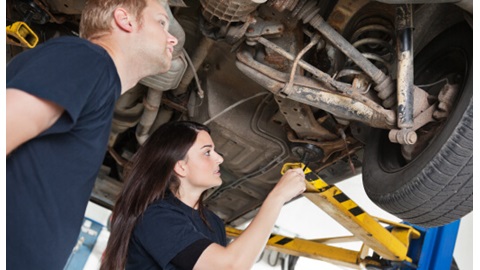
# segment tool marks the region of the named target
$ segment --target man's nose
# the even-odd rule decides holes
[[[178,39],[174,36],[169,33],[167,34],[169,35],[167,41],[174,46],[178,43]]]

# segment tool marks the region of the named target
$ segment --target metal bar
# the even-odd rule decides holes
[[[440,270],[450,270],[453,258],[453,254],[459,227],[460,223],[460,219],[444,226],[425,229],[426,228],[415,227],[422,232],[422,238],[412,241],[411,248],[409,254],[417,266],[416,270],[427,270],[431,269]],[[411,269],[409,268],[401,268],[404,269]]]
[[[403,5],[399,5],[396,9],[397,46],[398,67],[397,78],[397,93],[398,111],[397,124],[399,128],[413,128],[413,111],[414,103],[413,96],[414,88],[413,79],[414,75],[413,74],[414,66],[413,61],[414,57],[413,52],[413,40],[412,35],[413,31],[412,12],[412,4],[405,4]]]
[[[328,74],[323,72],[307,62],[303,60],[299,60],[297,64],[315,76],[321,81],[325,82],[334,87],[338,90],[345,93],[349,93],[353,92],[353,91],[350,85],[340,82],[339,82],[334,79]],[[272,49],[277,53],[283,56],[288,60],[295,61],[295,57],[291,54],[279,46],[265,38],[259,36],[258,42],[268,48]]]
[[[348,267],[356,269],[359,269],[360,258],[359,252],[337,247],[327,245],[313,241],[297,238],[292,238],[280,235],[272,234],[267,242],[267,248],[273,250],[286,254],[297,256],[302,256],[320,260],[334,264]],[[243,231],[227,226],[226,229],[227,236],[231,238],[237,238]]]

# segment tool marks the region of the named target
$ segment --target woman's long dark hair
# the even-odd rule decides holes
[[[129,242],[134,228],[137,222],[151,203],[160,198],[164,198],[167,192],[177,193],[181,183],[173,171],[176,162],[185,158],[188,151],[196,140],[198,132],[202,130],[210,132],[209,127],[193,122],[182,121],[168,123],[161,126],[152,134],[132,158],[122,191],[114,206],[111,223],[111,232],[102,261],[101,270],[111,270],[124,269],[126,262]],[[198,209],[203,217],[203,206],[201,202],[204,192],[198,203]]]

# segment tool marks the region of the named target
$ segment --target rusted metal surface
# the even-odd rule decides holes
[[[368,103],[368,99],[362,96],[362,100],[356,100],[349,96],[342,95],[341,93],[336,93],[316,82],[300,76],[295,76],[296,83],[292,86],[295,90],[287,97],[289,98],[330,112],[342,118],[360,121],[361,122],[367,122],[372,126],[384,128],[392,128],[393,113],[395,112],[386,110],[379,106],[368,106],[375,103],[371,101]],[[288,74],[282,73],[255,61],[249,53],[245,52],[241,52],[236,55],[240,62],[245,64],[252,69],[249,69],[245,66],[236,64],[242,71],[272,92],[278,94],[287,81]],[[352,95],[357,95],[353,92]]]
[[[339,138],[333,140],[327,141],[320,141],[322,142],[317,141],[304,139],[300,139],[291,131],[287,131],[287,136],[289,141],[296,143],[306,144],[310,144],[315,146],[323,150],[324,154],[323,159],[317,162],[323,163],[327,162],[331,157],[332,154],[340,151],[345,150],[345,145],[343,139]],[[356,140],[352,138],[348,138],[348,143],[352,144],[356,142]]]
[[[331,14],[328,18],[327,21],[334,29],[340,33],[343,33],[346,27],[357,12],[363,7],[371,1],[368,0],[340,0],[335,6]]]
[[[231,1],[219,0],[199,0],[203,7],[202,12],[205,17],[211,21],[216,20],[213,18],[217,18],[223,21],[230,22],[246,21],[248,16],[257,8],[258,4],[253,1],[247,0],[235,0]]]
[[[367,59],[340,34],[333,28],[318,14],[311,12],[309,2],[306,0],[299,0],[299,3],[292,9],[296,11],[297,18],[305,23],[309,23],[314,28],[319,31],[322,35],[354,62],[377,84],[375,88],[379,93],[379,97],[385,101],[394,91],[394,86],[391,78],[387,76]],[[390,107],[394,104],[384,104],[385,107]],[[290,11],[291,7],[289,7]]]
[[[447,118],[450,114],[452,109],[453,109],[453,102],[454,102],[459,91],[459,85],[457,84],[454,85],[450,84],[445,84],[445,85],[440,92],[438,96],[438,101],[439,101],[437,110],[433,113],[433,117],[436,119],[443,119]]]
[[[287,121],[289,125],[294,129],[298,137],[303,138],[315,138],[321,141],[328,140],[332,140],[338,138],[338,136],[334,134],[319,124],[314,117],[310,107],[302,103],[297,102],[287,98],[283,98],[280,96],[276,96],[275,99],[280,109],[280,111]]]

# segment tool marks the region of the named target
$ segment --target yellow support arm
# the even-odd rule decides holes
[[[280,172],[284,174],[290,168],[302,168],[305,174],[307,189],[303,195],[351,232],[353,236],[324,239],[307,240],[298,238],[293,238],[277,235],[272,235],[266,244],[268,248],[287,254],[308,257],[349,267],[359,269],[368,264],[373,265],[380,263],[372,259],[366,258],[366,252],[371,248],[384,259],[392,261],[402,261],[413,262],[407,255],[410,239],[420,238],[420,233],[412,227],[404,224],[391,222],[370,216],[337,187],[324,182],[321,178],[302,163],[286,163]],[[355,251],[327,245],[327,243],[335,243],[355,240],[363,242],[362,250]],[[232,238],[238,237],[242,231],[231,227],[226,227],[227,235]],[[392,228],[390,232],[379,223],[388,224]]]
[[[279,252],[290,255],[307,257],[324,261],[334,264],[352,268],[359,269],[360,257],[358,252],[342,248],[331,246],[313,241],[297,238],[292,238],[284,236],[272,234],[267,243],[267,248]],[[227,226],[226,230],[228,238],[237,238],[243,231]]]
[[[407,255],[410,238],[416,238],[420,237],[420,233],[412,227],[405,225],[395,226],[392,233],[383,227],[378,221],[367,213],[338,188],[323,181],[321,178],[302,163],[286,163],[281,170],[282,174],[287,170],[291,168],[303,168],[307,183],[307,190],[303,195],[328,214],[347,229],[361,241],[385,259],[395,261],[406,261],[411,262],[411,260]]]

